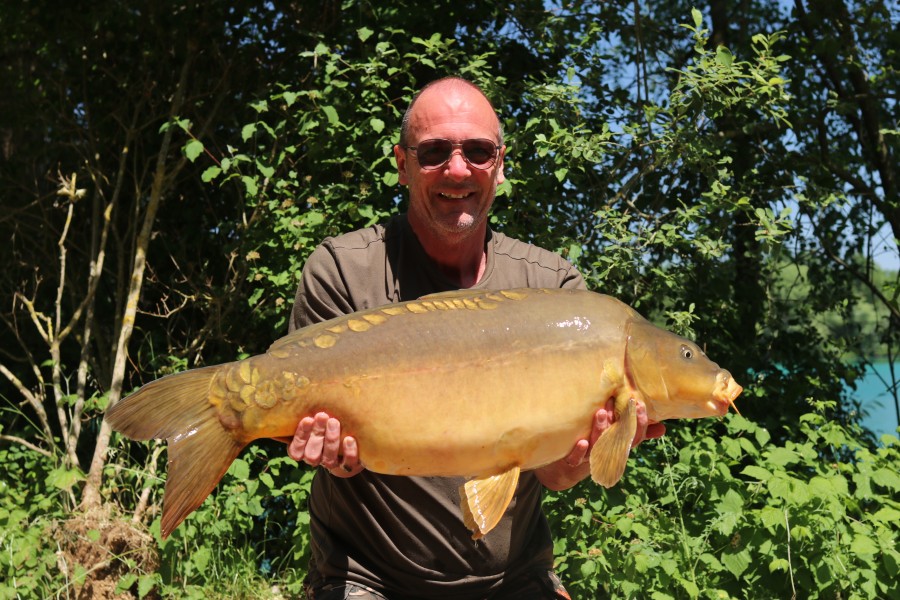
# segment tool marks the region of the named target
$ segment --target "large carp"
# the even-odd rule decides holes
[[[254,439],[292,437],[299,420],[323,410],[341,421],[342,433],[357,438],[360,460],[369,469],[382,474],[471,477],[460,491],[462,515],[476,538],[489,532],[505,511],[516,488],[520,470],[534,469],[565,457],[579,440],[590,436],[594,412],[615,398],[616,422],[600,436],[589,455],[592,479],[610,488],[623,474],[636,428],[636,400],[644,402],[650,422],[724,415],[742,390],[729,373],[710,361],[696,344],[653,325],[628,306],[608,296],[586,291],[553,289],[518,289],[514,290],[452,292],[361,311],[300,329],[275,342],[265,354],[226,364],[187,371],[155,380],[113,406],[106,415],[113,428],[134,439],[167,438],[169,459],[161,530],[164,538],[207,497],[241,450]]]

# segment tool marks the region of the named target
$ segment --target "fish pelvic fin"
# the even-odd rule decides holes
[[[607,488],[614,486],[623,475],[637,428],[637,417],[636,402],[634,398],[628,398],[626,405],[614,422],[599,438],[595,443],[590,454],[590,466],[592,479],[597,483]]]
[[[461,508],[465,525],[473,532],[472,539],[476,540],[481,538],[495,527],[505,512],[517,488],[520,471],[519,466],[515,466],[502,473],[469,480],[460,488]]]
[[[137,392],[120,401],[107,412],[106,417],[112,428],[132,439],[143,440],[166,438],[168,445],[168,461],[161,527],[161,534],[164,539],[192,512],[202,504],[246,444],[237,440],[222,424],[217,407],[209,402],[210,383],[220,367],[207,367],[164,377],[145,385]]]

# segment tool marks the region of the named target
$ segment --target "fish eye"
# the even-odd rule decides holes
[[[692,349],[687,346],[683,345],[681,348],[681,355],[683,359],[689,360],[693,359],[694,353]]]

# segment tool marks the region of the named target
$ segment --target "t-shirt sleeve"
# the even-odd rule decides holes
[[[308,259],[303,269],[300,282],[293,306],[289,326],[289,331],[353,312],[350,294],[340,268],[337,257],[330,242],[326,240],[315,249]]]
[[[578,269],[563,259],[559,259],[569,267],[561,272],[561,276],[560,287],[566,289],[574,289],[587,290],[586,282]]]

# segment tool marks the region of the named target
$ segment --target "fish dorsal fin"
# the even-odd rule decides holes
[[[459,289],[460,290],[455,290],[433,293],[419,297],[418,300],[450,299],[459,298],[464,298],[476,296],[485,294],[485,290]]]
[[[622,477],[630,452],[637,427],[636,400],[629,397],[621,410],[617,407],[617,417],[614,423],[601,435],[592,448],[590,456],[590,467],[593,480],[604,487],[609,488],[615,485]]]
[[[472,479],[466,482],[460,489],[461,507],[464,522],[473,532],[472,538],[477,540],[482,537],[495,527],[505,512],[516,490],[520,473],[520,468],[515,466],[504,472],[496,475]]]

